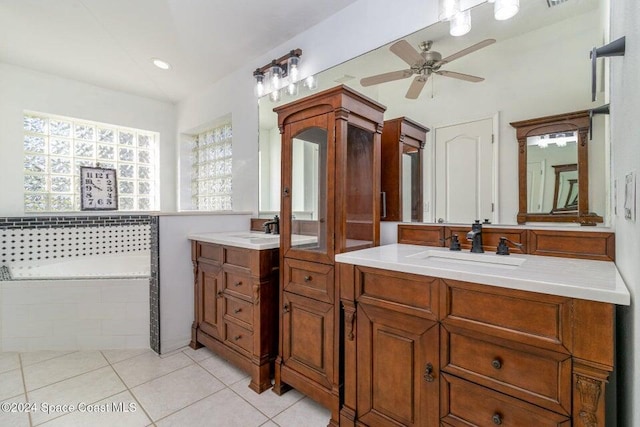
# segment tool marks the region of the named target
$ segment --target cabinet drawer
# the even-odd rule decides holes
[[[431,277],[373,269],[365,267],[356,267],[356,293],[358,301],[365,301],[370,304],[382,305],[391,309],[426,318],[437,319],[438,293],[438,287],[439,279]]]
[[[227,265],[231,265],[244,268],[250,268],[251,254],[252,251],[248,249],[224,246],[224,263]]]
[[[555,413],[506,395],[490,390],[486,388],[450,375],[442,374],[441,383],[441,416],[444,423],[453,426],[467,426],[471,425],[483,427],[494,427],[498,425],[513,426],[559,427],[557,426],[567,427],[572,424],[568,417]]]
[[[239,299],[227,296],[225,298],[224,316],[226,321],[229,317],[238,322],[248,329],[252,329],[253,313],[253,305],[249,302]]]
[[[318,263],[307,262],[293,259],[285,259],[283,276],[284,280],[284,290],[293,293],[329,303],[333,303],[334,299],[334,270],[332,266]]]
[[[450,325],[478,332],[556,351],[570,353],[572,343],[571,330],[571,299],[562,297],[450,280],[443,280],[444,288],[441,292],[441,315],[445,326]]]
[[[442,369],[445,371],[549,409],[570,416],[571,408],[571,359],[570,355],[518,345],[501,340],[497,342],[493,338],[464,331],[453,332],[442,329]]]
[[[249,356],[253,351],[253,336],[252,331],[246,329],[240,326],[228,322],[225,324],[226,332],[226,337],[225,342],[233,348],[249,353]]]
[[[226,293],[237,296],[243,296],[252,299],[252,282],[250,276],[228,272],[224,272],[224,286]]]
[[[204,243],[198,242],[198,252],[200,257],[208,260],[217,262],[221,264],[223,257],[223,250],[222,246],[215,244]]]

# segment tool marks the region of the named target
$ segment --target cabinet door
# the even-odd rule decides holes
[[[378,307],[366,304],[359,304],[357,310],[357,416],[359,421],[368,426],[434,426],[439,424],[439,362],[438,351],[439,329],[436,322]]]
[[[198,281],[197,316],[199,329],[205,333],[219,340],[223,340],[222,315],[222,298],[223,296],[222,271],[221,267],[208,264],[201,262],[198,266]]]
[[[372,127],[366,129],[340,120],[336,126],[337,155],[336,164],[336,191],[338,200],[336,222],[336,253],[350,251],[379,245],[380,195],[380,134]]]
[[[309,378],[316,383],[328,389],[332,388],[334,371],[333,367],[334,309],[333,304],[329,304],[287,292],[283,292],[282,340],[283,344],[283,352],[282,357],[284,365]]]
[[[333,184],[329,182],[334,173],[335,154],[333,126],[329,127],[333,113],[328,113],[287,124],[283,136],[282,169],[282,233],[281,246],[284,256],[320,262],[329,263],[333,262],[334,245],[333,241],[334,209]]]

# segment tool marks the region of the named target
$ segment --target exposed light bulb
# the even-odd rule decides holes
[[[270,73],[271,79],[271,90],[277,90],[281,88],[282,70],[275,60],[273,60],[272,63],[270,70],[271,74]]]
[[[313,75],[309,76],[305,79],[305,85],[308,89],[313,90],[317,89],[318,85],[318,81],[316,77]]]
[[[290,83],[294,83],[298,81],[300,72],[300,58],[297,56],[291,56],[287,61],[287,79]]]
[[[279,102],[281,99],[281,91],[279,90],[273,90],[269,95],[269,99],[273,102]]]
[[[286,90],[287,95],[292,96],[297,96],[298,94],[298,84],[293,82],[291,82],[287,85]]]
[[[256,80],[255,88],[254,86],[254,93],[257,98],[264,96],[266,93],[266,88],[264,82],[264,74],[260,73],[259,73],[258,69],[254,75]]]
[[[471,29],[471,17],[470,10],[466,10],[458,13],[451,19],[450,24],[450,35],[455,36],[461,36],[467,34]]]
[[[444,21],[451,20],[456,14],[460,12],[460,4],[459,0],[439,0],[439,15],[438,17],[440,21]]]
[[[505,20],[509,19],[517,14],[519,10],[519,0],[495,0],[494,9],[494,18],[497,20]]]

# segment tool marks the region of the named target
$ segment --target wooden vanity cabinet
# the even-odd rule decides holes
[[[408,425],[413,426],[528,425],[553,426],[605,426],[604,393],[608,375],[613,370],[614,326],[614,305],[610,304],[477,284],[343,264],[337,264],[341,299],[345,311],[343,331],[345,354],[344,404],[341,410],[341,426],[365,426]]]
[[[340,328],[341,316],[335,283],[334,264],[335,254],[379,245],[380,197],[380,142],[384,107],[345,86],[339,86],[275,108],[282,137],[281,257],[282,273],[280,291],[279,350],[275,365],[274,392],[280,394],[293,387],[331,410],[331,425],[338,425],[341,385]]]
[[[278,249],[254,250],[197,241],[192,241],[192,259],[194,271],[194,307],[195,319],[192,325],[192,337],[190,345],[195,350],[203,345],[236,365],[251,375],[250,388],[259,393],[271,388],[273,365],[277,352],[277,310],[279,262]]]
[[[422,151],[424,147],[427,134],[430,129],[406,117],[401,117],[385,121],[382,132],[381,145],[382,160],[381,175],[382,207],[381,220],[403,222],[423,222],[423,204]]]

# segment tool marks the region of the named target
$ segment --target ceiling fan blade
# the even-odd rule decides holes
[[[409,69],[405,70],[402,70],[391,72],[381,74],[363,78],[360,80],[360,84],[364,87],[406,78],[412,75],[413,72]]]
[[[425,76],[421,75],[417,75],[414,79],[409,88],[405,96],[406,98],[411,99],[417,99],[424,87],[430,75]]]
[[[436,72],[438,74],[446,77],[450,77],[462,80],[473,82],[479,82],[484,81],[484,78],[471,75],[450,71],[441,70]]]
[[[401,40],[390,46],[390,51],[395,54],[403,60],[409,65],[413,67],[414,65],[423,63],[424,59],[417,50],[413,47],[405,40]]]
[[[443,59],[439,61],[439,64],[445,64],[450,62],[454,60],[469,54],[475,51],[490,45],[497,41],[494,39],[487,39],[466,48]]]

